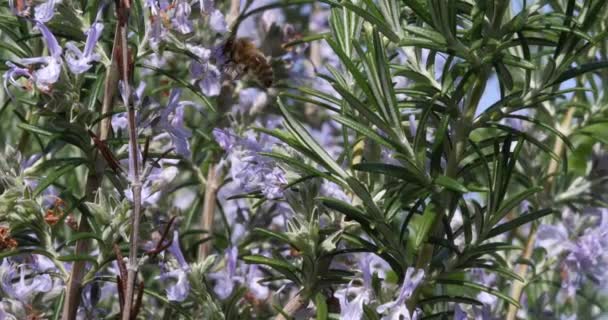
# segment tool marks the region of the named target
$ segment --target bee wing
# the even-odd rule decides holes
[[[223,73],[227,74],[228,76],[234,80],[238,80],[243,74],[244,73],[241,66],[238,64],[231,62],[232,63],[227,63],[221,68]]]

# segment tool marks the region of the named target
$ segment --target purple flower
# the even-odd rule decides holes
[[[219,70],[216,66],[212,65],[208,65],[203,77],[202,81],[199,82],[199,86],[203,94],[210,97],[219,95],[221,86],[220,84],[221,74]]]
[[[176,301],[180,302],[185,300],[187,298],[190,291],[190,284],[188,278],[188,274],[190,270],[190,267],[186,261],[181,250],[179,242],[179,233],[175,229],[171,245],[168,250],[175,258],[179,265],[179,267],[171,271],[164,273],[159,277],[162,279],[172,278],[176,280],[176,282],[166,288],[167,298],[171,301]]]
[[[237,282],[242,282],[242,277],[236,275],[238,258],[238,248],[234,246],[226,249],[225,257],[225,261],[226,265],[221,271],[209,274],[209,278],[216,281],[214,288],[214,292],[217,294],[220,299],[226,299],[232,293]]]
[[[257,265],[251,265],[248,270],[246,278],[245,284],[249,290],[250,294],[251,292],[255,298],[260,300],[267,299],[270,291],[268,287],[260,283],[261,280],[265,278],[265,276]]]
[[[410,114],[408,119],[410,132],[413,138],[416,135],[417,127],[415,116],[413,113],[411,114]]]
[[[185,157],[190,157],[189,143],[188,140],[191,136],[190,130],[184,127],[184,107],[190,105],[196,105],[190,101],[179,101],[181,93],[181,89],[173,89],[171,92],[168,104],[163,111],[160,118],[160,125],[170,136],[177,153]]]
[[[22,68],[16,65],[9,61],[7,61],[6,64],[9,68],[3,75],[4,83],[4,88],[6,92],[10,94],[8,87],[9,83],[18,88],[22,90],[28,89],[28,85],[24,85],[17,81],[19,78],[24,77],[28,79],[28,83],[32,80],[33,76],[28,69]]]
[[[350,202],[351,199],[348,197],[341,187],[333,182],[328,181],[324,181],[322,185],[321,184],[320,194],[326,197],[330,197],[346,202]]]
[[[222,33],[222,34],[228,31],[227,24],[224,15],[218,10],[216,9],[211,12],[209,19],[209,27],[214,31],[217,33]]]
[[[35,13],[34,16],[34,20],[41,23],[45,23],[51,20],[54,14],[54,9],[56,2],[55,0],[50,0],[46,2],[39,5],[34,9]]]
[[[259,155],[259,152],[272,150],[272,145],[277,143],[273,140],[268,139],[264,134],[258,142],[252,137],[244,138],[238,137],[228,130],[214,129],[213,134],[220,145],[226,152],[227,157],[230,164],[230,173],[234,181],[240,185],[245,192],[260,191],[269,199],[276,199],[283,196],[283,188],[288,182],[285,176],[285,172],[279,167],[270,158]]]
[[[16,60],[19,64],[26,65],[42,65],[44,66],[32,72],[27,69],[18,67],[11,63],[6,62],[10,69],[4,76],[4,85],[7,89],[7,81],[21,88],[27,88],[27,86],[20,85],[15,81],[19,77],[26,77],[30,82],[34,82],[37,88],[46,92],[50,91],[51,87],[59,78],[61,71],[62,62],[61,58],[62,50],[53,34],[50,31],[43,23],[37,22],[36,27],[40,30],[48,50],[50,56],[46,56],[29,58],[24,58]]]
[[[461,308],[459,304],[455,304],[454,309],[454,320],[466,320],[468,319],[467,315]]]
[[[263,108],[267,105],[268,101],[268,95],[263,91],[257,88],[244,88],[239,93],[239,102],[237,107],[232,110],[234,111],[252,114],[259,112]]]
[[[175,230],[174,233],[173,237],[172,242],[168,250],[176,259],[182,269],[187,270],[191,269],[185,259],[180,247],[179,238],[179,234],[177,230]]]
[[[209,14],[214,8],[214,0],[200,0],[200,4],[201,13],[207,15],[205,14]]]
[[[53,282],[48,274],[35,275],[31,274],[33,276],[26,281],[26,265],[22,265],[18,267],[8,262],[8,259],[5,259],[0,267],[2,270],[1,286],[4,293],[13,299],[26,303],[32,300],[35,294],[41,292],[49,292],[53,287]],[[19,278],[17,282],[13,282],[17,278],[16,269],[20,269]]]
[[[51,57],[59,59],[62,53],[62,50],[53,34],[51,32],[43,23],[37,22],[36,27],[41,31],[43,40],[44,40]]]
[[[166,11],[169,7],[168,1],[164,0],[157,1],[155,0],[146,0],[145,7],[150,8],[150,14],[151,26],[150,39],[149,43],[152,48],[156,49],[162,40],[166,37],[167,31],[166,27],[163,23],[163,15],[166,15]]]
[[[269,32],[268,31],[272,25],[276,25],[279,26],[283,24],[285,19],[285,17],[281,9],[274,9],[272,10],[265,10],[262,14],[261,18],[260,19],[262,26],[262,27],[265,32]]]
[[[146,180],[142,187],[142,201],[145,206],[153,206],[157,204],[160,199],[164,189],[169,185],[178,174],[178,170],[175,166],[175,161],[167,160],[162,160],[159,162],[160,168],[154,168]],[[125,191],[125,196],[129,201],[133,201],[132,192],[131,188],[127,188]]]
[[[558,223],[557,225],[553,225],[541,224],[538,229],[537,234],[536,243],[536,247],[541,247],[546,249],[549,257],[554,257],[558,255],[566,249],[569,242],[569,238],[568,231],[562,223]]]
[[[185,300],[188,296],[190,291],[190,284],[188,279],[188,275],[187,271],[182,269],[183,268],[179,268],[162,274],[156,279],[166,280],[167,279],[175,279],[175,283],[169,286],[165,289],[167,296],[168,300],[173,301],[181,302]]]
[[[236,137],[232,131],[230,130],[226,130],[215,128],[214,128],[212,132],[213,135],[216,141],[220,146],[223,150],[228,151],[235,145],[236,141]]]
[[[84,51],[80,51],[73,42],[66,43],[66,54],[65,58],[71,72],[75,74],[80,74],[85,72],[91,68],[91,63],[100,60],[100,56],[94,52],[95,47],[102,33],[104,26],[101,22],[95,22],[85,33],[87,36]]]
[[[454,320],[465,320],[469,319],[482,320],[491,320],[495,319],[491,314],[491,308],[485,305],[480,307],[476,306],[471,307],[469,311],[473,311],[471,316],[461,308],[459,304],[456,304],[454,308]]]
[[[416,309],[413,315],[409,311],[406,306],[405,303],[411,296],[414,291],[424,279],[424,270],[411,267],[406,270],[406,274],[397,299],[391,302],[383,304],[377,307],[376,310],[379,314],[387,314],[381,318],[384,320],[399,319],[402,315],[406,320],[417,319],[419,313]]]
[[[192,79],[197,82],[203,94],[210,97],[219,95],[221,86],[220,82],[221,78],[221,73],[217,67],[208,62],[212,55],[212,51],[206,48],[188,45],[187,49],[200,58],[197,60],[192,60],[190,67],[190,71]],[[214,57],[218,62],[218,57],[221,57],[219,49],[215,49]]]
[[[173,27],[178,31],[183,34],[187,34],[193,31],[192,23],[189,18],[191,12],[191,8],[190,4],[186,1],[182,0],[183,1],[177,1],[175,8],[174,16],[172,22]]]
[[[354,320],[361,319],[363,315],[363,304],[369,302],[369,290],[357,290],[354,297],[349,302],[348,296],[354,292],[351,289],[351,283],[345,289],[337,290],[333,295],[339,300],[340,308],[340,319],[352,319]]]
[[[608,210],[602,208],[600,222],[598,226],[586,228],[584,234],[573,240],[570,239],[568,230],[575,229],[570,225],[567,216],[564,220],[565,223],[560,223],[555,226],[541,225],[537,234],[537,246],[543,246],[547,251],[549,257],[554,257],[564,253],[565,258],[562,260],[560,265],[562,278],[561,285],[561,289],[556,300],[563,302],[567,298],[575,296],[576,292],[585,280],[585,275],[589,276],[601,287],[605,287],[608,283],[608,273],[605,272],[605,266],[608,265],[608,254],[605,250],[608,245]]]

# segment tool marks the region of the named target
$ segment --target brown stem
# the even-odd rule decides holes
[[[219,178],[217,174],[217,164],[211,164],[208,169],[205,190],[203,209],[200,222],[201,228],[207,231],[210,237],[213,233],[213,226],[215,214],[216,200],[216,196],[219,183]],[[211,250],[212,240],[208,240],[199,246],[199,259],[203,259],[208,256]]]
[[[526,241],[526,246],[522,256],[522,260],[529,260],[532,255],[536,238],[536,227],[533,225],[530,229],[530,231]],[[554,181],[554,177],[559,165],[558,161],[552,158],[547,171],[548,177],[547,182],[545,185],[545,190],[548,194],[552,187]],[[519,302],[526,283],[517,281],[514,281],[511,288],[510,297]],[[566,136],[570,128],[575,109],[573,106],[569,108],[561,124],[561,129]],[[560,156],[563,152],[564,144],[562,139],[556,138],[553,151],[556,155]],[[514,320],[518,311],[518,307],[514,305],[510,305],[505,320]],[[515,272],[523,279],[525,279],[528,269],[528,264],[520,264]]]
[[[279,313],[275,318],[275,320],[286,320],[292,318],[295,314],[297,312],[301,309],[306,306],[307,302],[307,300],[303,298],[301,294],[297,293],[285,306],[282,311],[282,313]]]
[[[141,184],[139,170],[139,163],[137,139],[137,132],[134,106],[130,102],[131,100],[129,66],[126,17],[120,27],[122,56],[122,76],[124,92],[124,103],[128,110],[129,150],[129,168],[132,192],[133,194],[133,208],[131,216],[131,231],[128,267],[127,285],[125,299],[124,311],[122,320],[130,320],[132,311],[135,283],[138,268],[137,255],[141,209]],[[128,6],[125,5],[123,14],[128,17]]]
[[[66,286],[65,297],[63,307],[62,320],[71,320],[75,319],[80,300],[80,292],[85,269],[85,260],[78,260],[73,263],[70,277]],[[112,110],[114,95],[118,80],[118,71],[113,54],[112,59],[106,71],[106,77],[104,81],[104,95],[102,104],[101,115],[109,115]],[[88,201],[93,201],[95,194],[101,183],[105,166],[105,162],[101,156],[98,149],[95,149],[96,154],[95,170],[89,170],[85,189],[86,195]],[[111,128],[111,118],[107,116],[101,120],[97,135],[101,141],[105,141],[109,137],[109,133]],[[75,251],[76,256],[86,254],[89,250],[89,245],[88,240],[83,239],[77,241]],[[90,232],[90,227],[86,218],[82,216],[78,226],[78,232]],[[116,26],[113,48],[114,51],[119,41],[118,26]]]
[[[230,5],[229,13],[227,21],[229,25],[231,25],[235,22],[238,17],[240,13],[240,0],[231,0]]]

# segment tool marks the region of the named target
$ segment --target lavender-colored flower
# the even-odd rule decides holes
[[[338,138],[341,131],[340,126],[336,121],[326,121],[321,125],[320,129],[311,129],[310,132],[315,139],[333,158],[338,158],[343,151],[342,143],[342,139]]]
[[[283,14],[282,10],[278,9],[274,9],[270,10],[265,10],[262,14],[260,21],[262,25],[263,31],[268,32],[270,28],[273,24],[279,26],[283,25],[285,18],[284,14]]]
[[[175,270],[168,273],[168,276],[172,276],[177,278],[177,282],[173,285],[169,286],[166,290],[168,299],[171,301],[184,301],[187,297],[189,293],[190,289],[190,284],[187,276],[190,269],[189,265],[186,262],[179,246],[179,236],[177,231],[175,231],[172,243],[169,249],[171,253],[176,259],[180,265],[180,268]]]
[[[162,274],[158,277],[162,280],[174,278],[176,282],[166,288],[167,299],[171,301],[175,301],[180,302],[184,301],[188,297],[190,290],[190,284],[188,278],[188,273],[184,270],[180,268]]]
[[[265,278],[265,276],[257,265],[249,266],[245,282],[245,284],[249,290],[250,293],[257,299],[262,300],[268,298],[269,292],[270,292],[269,288],[265,285],[261,284],[260,281]]]
[[[201,12],[201,13],[206,15],[210,13],[214,8],[214,0],[200,0],[200,4],[199,4]]]
[[[190,130],[184,127],[184,108],[189,105],[195,106],[195,103],[188,101],[179,101],[181,93],[181,89],[173,89],[171,92],[168,104],[163,111],[160,118],[160,125],[170,136],[177,153],[185,157],[189,157],[190,154],[188,138],[190,138],[191,134]]]
[[[369,290],[357,290],[353,299],[348,299],[349,294],[352,294],[354,290],[350,290],[351,288],[351,283],[345,289],[337,290],[333,295],[339,300],[340,308],[340,319],[352,319],[354,320],[361,319],[363,315],[363,304],[369,302]]]
[[[192,23],[189,18],[191,11],[191,7],[188,1],[182,0],[178,0],[175,6],[174,16],[172,20],[173,29],[174,27],[178,31],[183,34],[187,34],[193,31],[193,27]]]
[[[209,17],[209,27],[214,31],[217,33],[221,33],[222,34],[228,31],[228,29],[226,21],[224,16],[219,10],[215,9],[211,13]]]
[[[163,17],[170,6],[168,1],[164,0],[146,0],[145,7],[149,8],[151,14],[150,21],[151,19],[149,44],[153,49],[157,49],[159,44],[165,38],[168,31],[163,23]]]
[[[562,223],[559,223],[555,225],[551,225],[543,224],[539,226],[537,233],[536,243],[536,247],[540,247],[544,248],[547,252],[549,257],[554,257],[558,255],[566,249],[569,242],[569,238],[568,231]]]
[[[285,172],[278,167],[274,167],[269,172],[266,167],[258,169],[263,170],[263,181],[261,191],[268,199],[276,199],[282,197],[283,191],[283,186],[287,184],[287,181],[285,177]],[[254,170],[252,173],[256,171]]]
[[[179,242],[179,234],[177,230],[175,230],[171,244],[168,250],[174,257],[178,263],[178,267],[170,271],[162,273],[158,278],[162,280],[171,279],[175,279],[174,283],[166,287],[166,292],[168,300],[173,301],[182,302],[188,297],[190,290],[190,284],[188,278],[188,274],[190,270],[190,266],[186,261],[181,250]]]
[[[268,101],[268,95],[263,91],[257,88],[244,88],[239,93],[239,102],[237,107],[233,108],[234,113],[235,112],[254,114],[258,112],[267,105]]]
[[[187,270],[191,269],[185,259],[180,247],[179,238],[179,234],[177,230],[175,230],[173,236],[172,242],[168,250],[176,259],[182,269]]]
[[[53,0],[50,0],[37,6],[34,10],[34,20],[41,23],[45,23],[51,20],[54,15],[54,8],[57,1]]]
[[[4,84],[6,89],[8,82],[15,84],[22,89],[26,87],[18,85],[16,81],[17,77],[26,77],[29,81],[33,81],[40,90],[46,91],[50,91],[51,86],[58,80],[60,75],[62,62],[61,58],[62,50],[53,34],[50,31],[43,23],[37,22],[36,27],[40,30],[48,50],[50,56],[46,56],[29,58],[22,58],[15,61],[23,65],[42,65],[44,66],[32,72],[26,69],[20,68],[11,63],[6,64],[11,68],[4,76]]]
[[[202,81],[199,82],[199,86],[203,94],[210,97],[219,95],[221,86],[220,83],[221,78],[221,74],[219,70],[216,66],[212,65],[208,65]]]
[[[467,320],[468,318],[467,314],[464,311],[460,306],[459,304],[455,304],[454,309],[454,320]]]
[[[132,103],[136,110],[138,110],[151,107],[148,105],[144,105],[144,96],[143,96],[146,86],[145,82],[141,81],[137,88],[131,90],[132,96]],[[114,129],[121,129],[126,130],[128,126],[128,117],[127,112],[122,112],[112,116],[111,124]],[[140,112],[136,112],[136,122],[138,127],[144,127],[149,124],[143,122],[140,116]],[[124,102],[126,99],[125,92],[122,80],[120,79],[118,88],[121,96]]]
[[[17,81],[19,78],[23,77],[27,78],[28,82],[32,80],[33,76],[28,69],[20,67],[7,60],[6,64],[9,68],[3,75],[5,92],[10,93],[8,86],[9,83],[18,88],[22,90],[27,89],[29,86],[24,85]]]
[[[169,185],[177,175],[178,171],[174,164],[177,161],[164,159],[159,162],[160,167],[152,169],[152,170],[142,187],[142,201],[145,206],[153,206],[157,204],[160,199],[164,189]],[[129,201],[133,201],[132,191],[130,187],[125,190],[125,196]],[[141,155],[140,160],[141,162]]]
[[[465,320],[469,319],[480,320],[491,320],[498,319],[492,316],[490,307],[485,305],[480,307],[478,306],[472,306],[467,312],[461,308],[459,304],[456,304],[454,308],[454,320]]]
[[[199,86],[203,94],[210,97],[219,95],[221,87],[220,81],[221,79],[221,73],[217,67],[209,62],[209,61],[212,56],[212,50],[198,46],[187,45],[188,50],[197,56],[200,60],[192,60],[190,67],[190,73],[192,78]],[[218,64],[218,58],[221,58],[220,49],[214,49],[213,56]]]
[[[85,33],[87,36],[84,51],[79,50],[73,42],[66,43],[66,54],[65,58],[71,72],[75,74],[80,74],[85,72],[91,68],[91,63],[100,60],[100,56],[94,52],[95,47],[102,33],[104,26],[101,22],[95,22]]]
[[[238,248],[233,246],[227,249],[225,255],[226,265],[221,271],[209,274],[209,278],[215,280],[216,283],[213,289],[220,299],[226,299],[232,293],[237,282],[242,282],[242,277],[236,275],[237,267],[238,252]]]
[[[10,263],[6,258],[0,267],[2,270],[1,284],[2,290],[8,297],[26,303],[32,300],[37,292],[47,292],[51,290],[53,286],[53,282],[48,274],[35,275],[30,279],[26,281],[26,265],[22,265],[17,267]],[[20,269],[19,279],[17,282],[13,282],[16,277],[17,279],[16,269]]]
[[[235,145],[236,141],[236,137],[232,131],[230,129],[226,130],[216,128],[214,129],[213,129],[212,133],[216,141],[220,146],[220,147],[226,151],[230,150]]]
[[[380,314],[387,314],[382,317],[382,320],[396,320],[403,316],[406,320],[417,319],[418,310],[414,310],[414,314],[412,315],[405,305],[406,300],[410,298],[415,289],[420,285],[424,278],[424,270],[410,267],[406,270],[406,274],[397,299],[391,302],[383,304],[377,307],[376,311]]]
[[[262,136],[258,142],[254,137],[242,138],[236,136],[230,131],[215,129],[214,135],[220,144],[227,152],[228,161],[230,162],[230,173],[234,181],[238,183],[242,187],[244,192],[260,191],[269,199],[276,199],[283,196],[283,187],[287,182],[284,171],[273,161],[266,157],[259,155],[259,152],[266,151],[271,151],[274,140],[270,140]]]
[[[415,116],[414,114],[410,114],[408,119],[409,123],[409,127],[411,135],[414,136],[416,135],[417,127]]]
[[[326,197],[330,197],[346,202],[350,202],[350,198],[349,198],[341,187],[333,182],[328,181],[324,181],[322,185],[321,184],[320,194]]]

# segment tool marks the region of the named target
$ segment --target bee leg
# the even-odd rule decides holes
[[[246,74],[248,69],[245,66],[244,68],[241,66],[237,66],[237,68],[235,68],[236,74],[234,78],[235,82],[237,80],[239,80]]]

